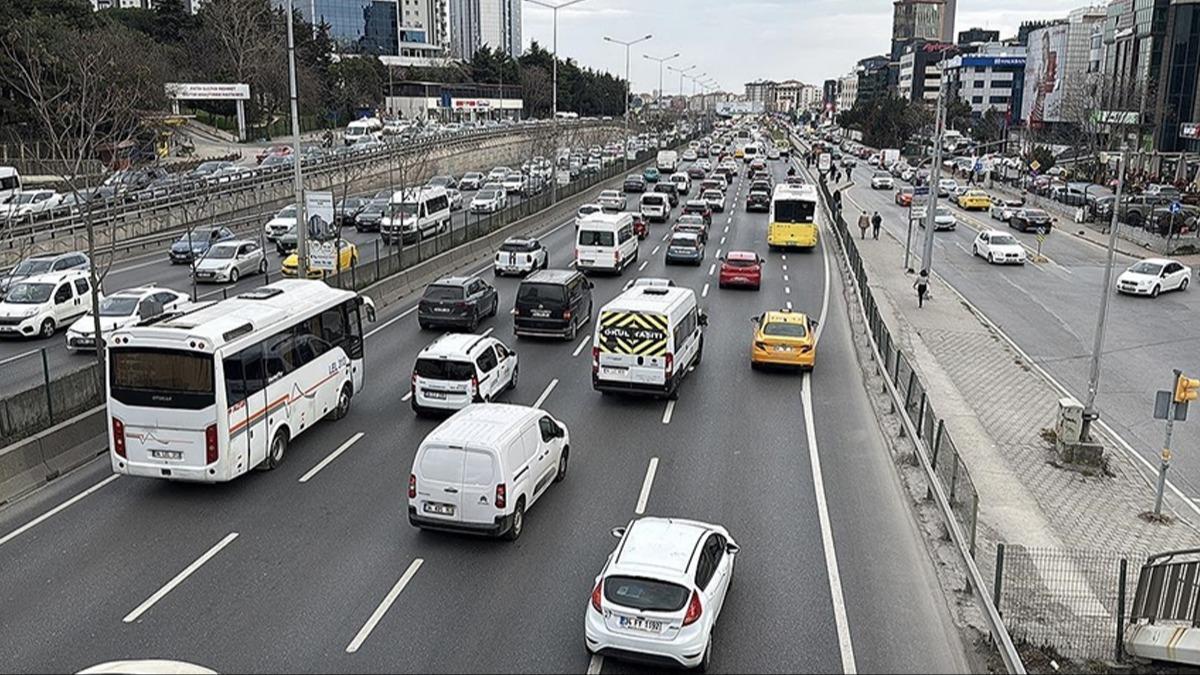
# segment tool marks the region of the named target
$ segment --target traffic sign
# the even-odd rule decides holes
[[[1037,171],[1040,169],[1041,165],[1037,160],[1035,160],[1030,163],[1030,167],[1033,171]]]
[[[1169,417],[1173,393],[1174,392],[1161,390],[1156,392],[1156,396],[1153,415],[1154,419],[1165,420]],[[1187,402],[1180,403],[1175,406],[1175,415],[1174,420],[1181,422],[1186,421],[1187,417],[1188,407]]]
[[[919,196],[928,197],[930,193],[930,188],[927,186],[918,186],[913,188],[913,194],[914,198]]]
[[[1177,200],[1172,201],[1168,208],[1170,213],[1174,215],[1178,215],[1183,210],[1181,202]]]
[[[910,215],[910,220],[922,220],[926,218],[928,214],[928,207],[925,205],[915,205],[911,208]]]
[[[309,244],[309,269],[322,270],[330,272],[335,272],[337,268],[337,249],[334,241],[314,241]]]

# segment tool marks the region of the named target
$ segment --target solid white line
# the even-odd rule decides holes
[[[113,474],[96,484],[22,526],[6,535],[0,538],[0,547],[8,542],[83,499],[119,478],[121,474]]]
[[[361,646],[403,590],[423,564],[423,559],[416,558],[381,602],[351,642],[346,648],[346,653],[355,653]]]
[[[299,483],[305,483],[342,454],[365,435],[363,432],[358,432],[305,474],[299,478]]]
[[[364,339],[368,339],[374,335],[416,311],[417,311],[418,306],[414,306],[380,325],[367,333]]]
[[[652,457],[649,462],[648,468],[644,479],[635,510],[635,515],[643,515],[645,511],[650,492],[652,487],[659,461],[657,457]]]
[[[709,291],[710,287],[711,286],[707,283],[703,286],[702,293],[702,298],[706,297]]]
[[[586,336],[580,343],[573,352],[572,356],[577,357],[591,340],[592,338]]]
[[[644,270],[648,264],[650,260],[644,260],[640,265],[638,269],[639,272]]]
[[[408,402],[412,398],[413,394],[412,390],[410,389],[402,398],[403,403],[404,402]]]
[[[202,555],[130,613],[123,618],[123,623],[132,623],[203,565],[239,536],[237,532],[232,532]]]
[[[494,328],[490,327],[489,328],[485,330],[482,334],[482,336],[486,337],[491,335],[494,330]]]
[[[14,362],[40,352],[42,348],[37,348],[0,360],[0,365],[5,365],[9,363]]]
[[[710,276],[714,274],[716,267],[715,263],[713,263],[710,267],[708,274]]]
[[[591,657],[587,671],[587,675],[599,675],[602,671],[604,661],[604,657],[602,655],[594,654]]]
[[[551,380],[545,389],[534,404],[533,408],[540,408],[547,398],[557,385],[559,380],[556,378]]]
[[[661,247],[657,245],[656,245],[652,251],[651,255],[657,255],[657,254]]]
[[[666,405],[662,421],[663,424],[669,424],[672,418],[675,407],[676,401],[672,400],[669,400]]]

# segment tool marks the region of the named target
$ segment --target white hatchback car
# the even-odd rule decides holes
[[[586,647],[590,653],[660,662],[704,670],[711,664],[714,630],[733,577],[734,563],[739,547],[723,527],[690,520],[645,516],[611,532],[621,540],[596,579],[585,619]]]
[[[412,373],[411,408],[419,415],[437,410],[452,411],[464,408],[474,402],[490,402],[506,391],[516,389],[518,377],[518,355],[497,339],[489,336],[460,333],[447,333],[422,350],[418,355]]]
[[[99,304],[101,345],[109,334],[118,329],[136,324],[140,321],[180,309],[191,302],[189,296],[171,289],[148,286],[122,290],[103,298]],[[68,351],[94,351],[96,347],[95,332],[95,320],[90,310],[71,325],[66,333],[66,344]]]
[[[1026,253],[1024,247],[1010,234],[994,230],[983,230],[976,238],[972,245],[972,254],[984,258],[990,263],[996,264],[1005,263],[1014,263],[1024,265],[1026,261]]]
[[[1116,283],[1116,290],[1121,293],[1157,297],[1161,292],[1173,290],[1186,290],[1190,283],[1192,269],[1174,260],[1155,258],[1138,261],[1119,276]]]
[[[894,180],[891,174],[884,172],[876,172],[871,179],[871,189],[894,189]]]

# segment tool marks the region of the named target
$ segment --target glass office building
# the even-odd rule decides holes
[[[1173,2],[1170,7],[1166,37],[1160,101],[1158,106],[1159,122],[1157,129],[1160,135],[1158,149],[1164,151],[1200,152],[1200,134],[1196,133],[1196,124],[1200,122],[1200,4],[1192,2]]]
[[[328,24],[332,39],[340,51],[347,53],[358,53],[396,56],[400,31],[398,25],[397,5],[395,0],[295,0],[294,8],[307,22],[314,25]],[[283,0],[276,0],[281,5]]]

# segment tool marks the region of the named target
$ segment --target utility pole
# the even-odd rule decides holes
[[[649,40],[654,36],[652,34],[648,34],[643,37],[632,41],[622,41],[608,36],[604,36],[603,40],[624,46],[626,51],[625,78],[626,85],[624,115],[625,139],[624,139],[622,151],[625,170],[628,170],[628,148],[630,129],[630,113],[629,106],[631,93],[630,70],[630,57],[631,47],[636,44]]]
[[[926,231],[922,255],[921,270],[927,276],[931,276],[931,270],[937,201],[942,159],[942,146],[945,123],[946,107],[944,99],[945,93],[945,79],[944,72],[939,79],[939,86],[935,122],[933,155],[930,173],[928,211],[926,215]]]
[[[1111,293],[1116,244],[1117,239],[1119,207],[1121,200],[1127,165],[1127,151],[1123,151],[1118,157],[1119,167],[1119,175],[1111,218],[1104,279],[1101,291],[1101,300],[1091,359],[1087,392],[1081,428],[1081,441],[1091,442],[1091,423],[1099,418],[1099,414],[1095,407],[1095,403],[1100,375],[1100,362],[1105,336],[1108,306]]]
[[[659,114],[661,115],[663,109],[662,105],[663,91],[663,67],[665,63],[679,57],[680,53],[677,52],[670,56],[661,58],[652,56],[647,54],[642,55],[649,60],[656,61],[659,65],[659,83],[658,94],[656,97],[656,102]]]
[[[297,278],[306,279],[308,270],[307,245],[307,219],[305,215],[301,153],[300,152],[300,124],[299,119],[293,19],[293,0],[287,0],[286,9],[287,32],[291,122],[293,137],[293,164],[296,206],[297,258]]]
[[[553,157],[552,161],[554,174],[551,181],[551,203],[557,202],[558,172],[558,109],[557,105],[558,91],[557,68],[557,18],[558,10],[583,2],[585,0],[570,0],[558,4],[554,4],[540,0],[524,0],[552,10],[553,18],[552,67],[552,136],[554,140]]]

